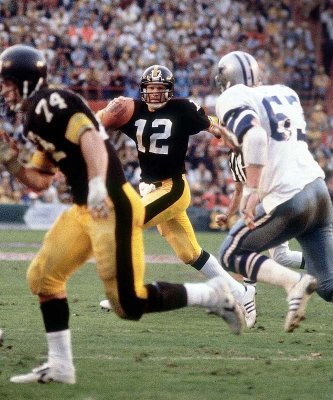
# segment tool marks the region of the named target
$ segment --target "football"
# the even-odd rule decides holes
[[[132,116],[134,112],[134,106],[135,104],[133,99],[128,97],[121,96],[116,98],[109,102],[109,103],[101,113],[98,114],[101,119],[101,121],[105,128],[118,128],[124,125],[129,121]]]

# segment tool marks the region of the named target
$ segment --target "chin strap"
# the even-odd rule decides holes
[[[29,81],[25,80],[24,82],[23,80],[22,96],[22,100],[11,106],[10,105],[10,110],[16,112],[20,111],[20,110],[22,106],[22,101],[26,100],[29,96],[30,97],[40,89],[44,82],[44,78],[39,78],[35,87],[33,91],[29,94]]]
[[[25,99],[28,97],[29,82],[26,79],[23,83],[23,87],[22,98]]]
[[[28,81],[24,81],[23,84],[23,99],[25,99],[32,96],[34,94],[40,89],[44,82],[44,78],[41,77],[37,82],[34,89],[30,94],[28,93],[29,87],[29,83]]]

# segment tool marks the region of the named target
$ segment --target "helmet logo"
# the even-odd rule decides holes
[[[161,70],[159,70],[157,65],[155,65],[152,71],[151,77],[152,81],[156,81],[156,80],[158,81],[162,78],[162,74]]]
[[[44,67],[46,63],[44,61],[40,60],[38,60],[36,64],[37,67],[39,68]]]
[[[170,70],[162,65],[154,64],[146,69],[143,74],[141,80],[140,87],[141,99],[148,104],[153,108],[157,109],[164,105],[172,98],[174,89],[174,78]],[[158,88],[147,88],[149,85],[158,86]]]

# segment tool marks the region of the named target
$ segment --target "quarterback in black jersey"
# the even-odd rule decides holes
[[[87,105],[80,97],[69,91],[49,88],[47,84],[47,66],[42,53],[30,46],[16,45],[5,50],[0,56],[1,95],[12,110],[23,112],[25,118],[24,135],[38,146],[29,166],[20,165],[16,152],[10,143],[1,138],[0,160],[14,176],[33,189],[38,191],[48,188],[52,181],[55,170],[59,168],[67,178],[73,194],[74,204],[59,217],[46,235],[40,250],[30,265],[27,274],[28,282],[33,293],[39,296],[48,344],[48,358],[47,363],[27,374],[12,376],[11,383],[49,382],[54,381],[75,384],[75,370],[73,362],[69,325],[69,308],[67,302],[66,284],[69,277],[93,255],[96,260],[98,273],[104,284],[105,292],[115,311],[122,318],[138,320],[144,312],[156,312],[170,310],[190,305],[208,307],[226,320],[233,332],[240,333],[242,326],[242,313],[229,290],[221,279],[215,279],[203,284],[172,284],[164,282],[144,285],[144,259],[142,233],[144,218],[144,208],[137,193],[125,179],[120,162],[104,131]]]
[[[189,137],[202,131],[206,130],[218,137],[225,136],[225,130],[206,115],[204,109],[190,100],[183,98],[173,98],[174,86],[174,77],[169,69],[160,65],[153,65],[145,70],[141,79],[141,101],[123,97],[114,99],[103,109],[96,114],[106,129],[114,128],[118,129],[135,141],[141,170],[141,181],[139,188],[146,211],[144,228],[156,226],[162,236],[166,238],[180,260],[194,267],[208,277],[222,276],[228,284],[233,293],[240,303],[245,304],[252,300],[254,293],[247,292],[243,285],[238,282],[222,268],[215,257],[202,249],[198,243],[191,223],[185,210],[190,206],[190,189],[185,176],[185,158],[188,146]],[[107,302],[103,301],[100,305],[107,308]],[[248,327],[254,326],[249,322]],[[251,321],[246,317],[247,322]]]

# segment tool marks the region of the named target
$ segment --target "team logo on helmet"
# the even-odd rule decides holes
[[[174,92],[174,77],[170,70],[164,66],[158,65],[154,65],[147,68],[144,72],[141,79],[140,89],[141,99],[145,102],[152,108],[157,109],[161,107],[167,103],[172,97]],[[146,89],[148,84],[159,84],[164,86],[164,88],[158,92],[159,96],[155,93],[151,92]]]

